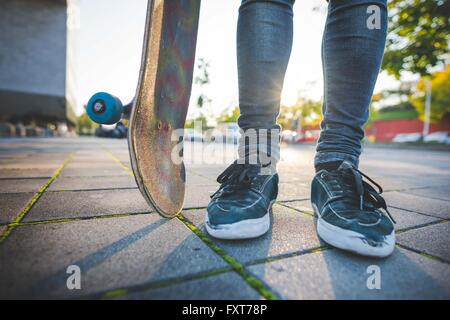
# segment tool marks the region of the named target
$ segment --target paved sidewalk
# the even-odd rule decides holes
[[[70,139],[0,139],[0,298],[87,298],[216,299],[417,299],[450,298],[450,152],[423,150],[403,150],[388,148],[367,148],[362,159],[362,170],[385,187],[385,196],[396,220],[398,246],[390,258],[383,260],[363,258],[326,246],[316,235],[315,222],[309,202],[314,146],[285,146],[279,170],[281,179],[280,194],[273,211],[271,232],[258,239],[247,241],[220,241],[209,238],[202,225],[209,196],[217,189],[216,176],[228,165],[222,158],[232,159],[233,151],[201,150],[203,144],[187,144],[185,152],[187,163],[187,190],[185,209],[179,217],[171,220],[162,219],[148,207],[140,194],[130,173],[126,141],[90,138]],[[69,275],[66,268],[75,264],[81,269],[81,290],[68,290],[66,283]],[[381,272],[381,289],[368,290],[368,266],[377,265]]]

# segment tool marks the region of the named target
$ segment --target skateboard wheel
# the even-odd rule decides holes
[[[118,122],[121,118],[123,111],[123,106],[121,101],[116,97],[110,94],[104,92],[100,92],[93,95],[90,99],[87,105],[86,110],[89,117],[95,122],[101,124],[113,124]]]

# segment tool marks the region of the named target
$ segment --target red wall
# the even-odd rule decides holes
[[[373,122],[371,128],[366,131],[366,135],[375,135],[377,141],[385,142],[390,141],[398,134],[403,133],[422,133],[423,129],[423,122],[418,119],[401,119],[397,120],[379,120]],[[438,131],[445,131],[450,132],[450,118],[448,117],[442,120],[438,123],[432,124],[430,126],[430,133]]]

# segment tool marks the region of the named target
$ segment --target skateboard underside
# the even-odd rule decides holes
[[[136,96],[130,117],[130,128],[128,138],[131,162],[136,180],[140,190],[149,204],[153,206],[160,214],[166,217],[172,217],[178,214],[183,206],[185,190],[185,169],[182,160],[182,131],[185,123],[189,102],[192,83],[200,4],[200,0],[150,0],[148,4],[147,17],[139,82]]]

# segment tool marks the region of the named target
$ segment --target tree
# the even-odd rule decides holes
[[[291,106],[281,106],[281,110],[280,115],[278,118],[278,122],[283,128],[288,129],[297,129],[292,127],[297,125],[299,120],[302,125],[315,125],[321,122],[322,116],[322,110],[321,112],[322,105],[322,101],[315,101],[301,97],[299,97],[295,105]]]
[[[203,58],[198,59],[196,67],[198,71],[196,72],[199,73],[195,76],[194,83],[200,87],[200,93],[197,97],[196,102],[196,108],[194,113],[190,115],[191,119],[187,119],[186,123],[185,128],[194,128],[194,122],[198,121],[202,123],[203,127],[207,128],[208,118],[212,118],[208,115],[209,111],[208,108],[203,108],[210,104],[212,100],[204,93],[204,89],[210,82],[209,70],[210,64]]]
[[[197,65],[197,69],[199,70],[200,75],[196,76],[195,79],[195,84],[199,85],[202,89],[207,85],[210,83],[209,70],[210,64],[203,59],[205,58],[200,58]],[[200,109],[205,105],[210,103],[212,101],[204,94],[202,93],[198,96],[197,101],[197,105]]]
[[[425,76],[431,73],[434,66],[443,65],[448,57],[450,36],[449,28],[450,14],[450,1],[444,0],[391,0],[389,3],[389,31],[383,63],[383,67],[388,73],[393,75],[399,80],[401,71],[407,71]]]
[[[432,90],[431,95],[431,103],[432,107],[430,111],[430,121],[435,122],[441,120],[445,116],[450,114],[450,96],[449,92],[450,84],[450,66],[447,66],[445,71],[436,72],[432,74],[431,79]],[[411,102],[414,106],[419,114],[420,118],[423,119],[425,111],[426,83],[424,82],[428,79],[421,79],[417,85],[417,90],[411,97]]]
[[[208,119],[202,113],[201,115],[194,119],[190,119],[186,120],[185,127],[186,128],[195,128],[195,124],[197,123],[201,123],[202,129],[204,130],[209,128],[208,123]]]
[[[239,106],[235,106],[231,111],[227,111],[223,112],[217,119],[218,124],[219,123],[228,122],[237,122],[238,118],[239,118],[240,112]]]
[[[89,117],[86,113],[84,113],[78,117],[76,125],[78,134],[83,135],[91,135],[97,126]]]
[[[322,102],[320,101],[315,101],[308,99],[299,98],[296,105],[297,105],[300,112],[299,116],[300,115],[302,122],[303,125],[308,124],[316,124],[320,122],[322,117]]]

